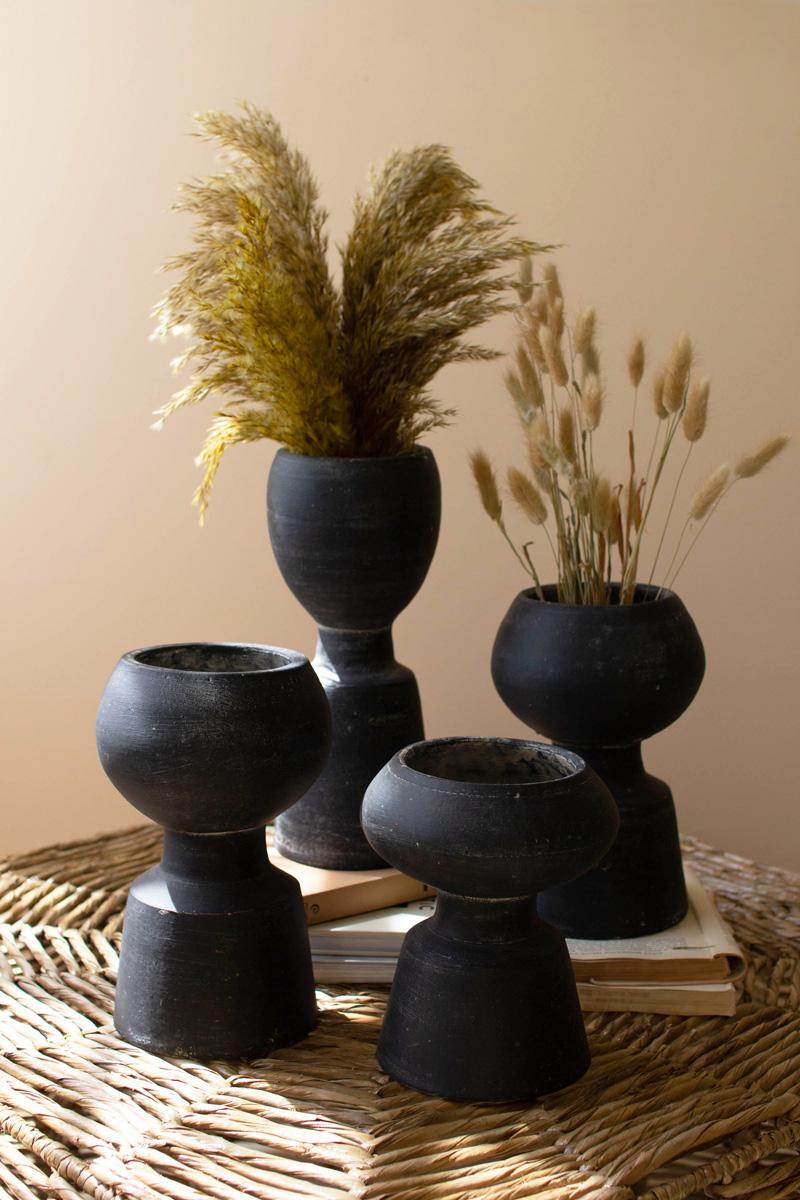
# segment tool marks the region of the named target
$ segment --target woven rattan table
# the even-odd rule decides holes
[[[683,1197],[800,1197],[800,878],[689,842],[687,852],[750,956],[735,1018],[689,1018],[612,1014],[587,1017],[594,1064],[582,1082],[531,1107],[454,1104],[407,1090],[379,1075],[372,1051],[386,995],[384,989],[321,989],[322,1023],[307,1041],[263,1061],[207,1064],[160,1059],[122,1043],[110,1022],[118,941],[127,884],[160,855],[157,831],[145,828],[7,859],[0,868],[0,1195],[17,1198],[90,1197],[94,1200],[194,1200],[198,1197],[337,1200],[356,1195],[372,1200],[518,1200],[522,1198],[594,1200],[676,1200]]]

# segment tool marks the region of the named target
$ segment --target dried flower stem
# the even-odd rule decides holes
[[[653,394],[656,426],[644,475],[639,476],[635,430],[638,394],[645,370],[644,344],[637,338],[626,362],[634,393],[624,486],[596,475],[593,437],[602,417],[604,390],[599,374],[600,360],[594,341],[596,321],[593,309],[584,310],[572,324],[566,319],[559,275],[547,266],[542,284],[524,273],[526,299],[517,314],[521,335],[517,353],[517,370],[507,373],[507,385],[525,432],[530,476],[512,467],[508,475],[511,494],[529,521],[544,530],[557,565],[557,600],[572,604],[634,603],[644,536],[653,514],[656,497],[663,489],[675,439],[680,429],[688,444],[673,485],[648,580],[653,583],[695,443],[705,434],[708,411],[709,382],[692,380],[693,345],[685,333],[675,341],[668,366],[654,377]],[[788,439],[779,435],[738,460],[733,475],[726,466],[711,475],[694,496],[664,577],[673,580],[732,483],[755,475],[780,453]],[[539,596],[543,596],[529,541],[517,548],[503,522],[500,498],[485,506],[535,585]],[[684,553],[684,540],[692,521],[701,523]],[[620,580],[616,597],[611,585],[614,576]],[[546,524],[551,516],[555,528],[552,538]]]

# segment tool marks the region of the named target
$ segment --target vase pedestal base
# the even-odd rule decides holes
[[[133,881],[128,898],[116,994],[114,1025],[125,1040],[154,1053],[197,1059],[259,1057],[304,1038],[318,1023],[305,914],[299,887],[293,878],[271,866],[266,857],[263,829],[251,833],[205,837],[167,833],[165,840],[165,861]],[[235,868],[256,869],[257,874],[237,876]],[[195,876],[178,873],[173,867],[197,869]],[[210,878],[199,873],[210,866],[217,869]]]
[[[275,848],[283,857],[319,868],[335,870],[374,870],[388,867],[364,838],[360,818],[363,795],[374,777],[397,750],[424,737],[419,692],[414,674],[394,659],[391,629],[363,632],[321,629],[314,666],[325,690],[331,711],[332,747],[325,768],[305,796],[277,819],[275,829]]]
[[[378,1045],[378,1060],[384,1071],[407,1086],[459,1100],[526,1101],[564,1088],[585,1074],[590,1058],[572,967],[562,934],[536,918],[533,899],[502,901],[467,899],[440,893],[435,916],[412,928],[404,941]]]
[[[596,867],[572,882],[550,889],[539,896],[538,910],[541,917],[556,926],[568,937],[600,940],[643,936],[663,931],[679,923],[689,912],[675,808],[671,791],[664,782],[644,772],[640,744],[622,749],[604,750],[574,746],[570,747],[590,764],[610,790],[616,802],[620,818],[619,832],[610,851]]]

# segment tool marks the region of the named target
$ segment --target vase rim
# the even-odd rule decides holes
[[[372,455],[351,456],[303,454],[289,449],[283,445],[279,446],[276,456],[280,455],[294,459],[330,463],[334,462],[349,463],[393,462],[421,457],[434,457],[433,452],[428,446],[416,444],[411,449],[397,454],[389,455],[376,454]]]
[[[670,589],[653,584],[636,584],[634,591],[635,600],[631,603],[585,604],[569,603],[549,598],[547,593],[556,594],[558,585],[554,583],[542,584],[542,590],[545,594],[544,606],[564,610],[619,611],[639,611],[643,608],[660,607],[668,601],[680,599],[676,593]],[[542,604],[534,586],[521,590],[519,596]],[[621,587],[620,582],[611,581],[612,591]],[[652,597],[648,599],[638,599],[642,595]]]
[[[419,741],[402,749],[388,765],[390,771],[396,765],[422,779],[460,785],[478,793],[495,791],[500,787],[517,792],[574,779],[587,769],[584,760],[573,752],[562,747],[531,739],[484,736],[450,736]],[[419,759],[428,752],[435,754],[437,749],[468,747],[477,747],[482,745],[522,755],[531,763],[537,761],[548,765],[553,774],[542,772],[541,777],[522,780],[504,779],[498,775],[484,780],[461,778],[454,774],[443,774],[412,764],[415,758]]]
[[[306,656],[298,651],[287,648],[255,643],[186,641],[173,643],[156,644],[129,651],[122,656],[121,661],[138,669],[188,676],[207,674],[226,677],[265,675],[294,670],[308,662]]]

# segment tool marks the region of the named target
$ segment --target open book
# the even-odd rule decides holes
[[[567,940],[584,1008],[591,1011],[631,1011],[731,1015],[736,1001],[734,981],[744,970],[744,957],[712,901],[689,866],[684,867],[690,906],[686,918],[672,929],[649,936],[608,941]],[[405,905],[314,925],[309,931],[316,978],[320,982],[390,983],[405,933],[415,924],[434,913],[435,897],[431,896]]]

